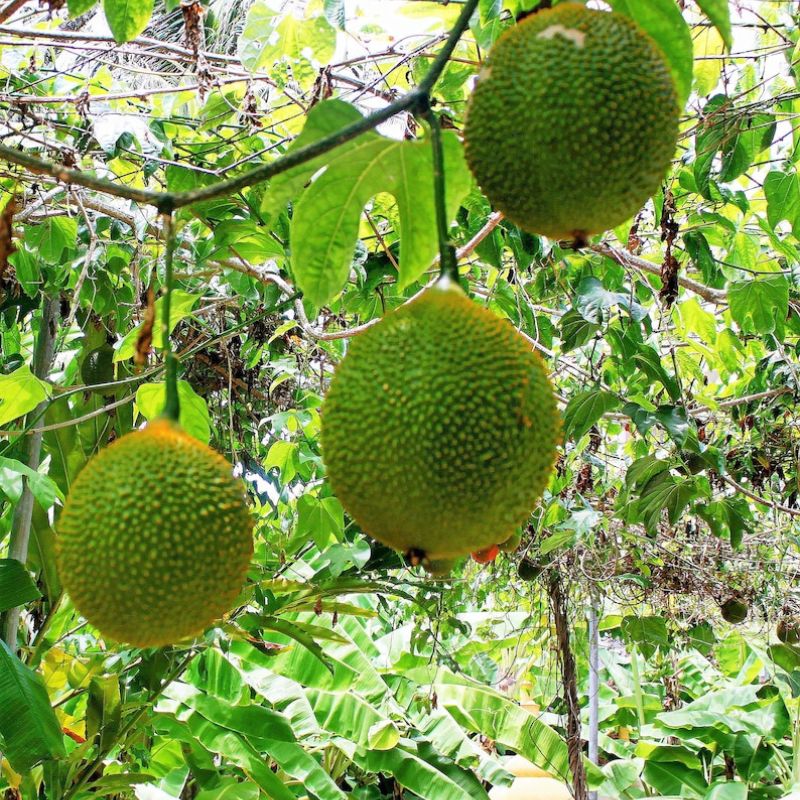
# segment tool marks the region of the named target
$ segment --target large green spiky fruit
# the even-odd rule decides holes
[[[351,516],[373,537],[399,551],[436,561],[455,558],[502,543],[527,519],[548,482],[555,459],[561,424],[555,397],[541,359],[511,324],[471,301],[457,285],[444,280],[354,338],[331,383],[322,410],[322,451],[333,489]]]
[[[189,435],[173,422],[160,419],[117,440],[87,463],[73,483],[57,525],[57,551],[60,579],[80,613],[106,637],[140,647],[167,645],[200,633],[229,610],[241,589],[253,550],[252,524],[240,482],[233,478],[231,466],[223,457]]]
[[[465,129],[466,157],[482,189],[495,206],[526,231],[555,238],[580,240],[615,226],[632,217],[658,188],[676,149],[680,107],[667,59],[654,41],[633,22],[622,14],[592,10],[578,3],[567,3],[531,15],[504,33],[494,45],[481,72],[468,107]]]

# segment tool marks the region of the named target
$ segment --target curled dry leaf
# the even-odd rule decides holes
[[[155,319],[155,296],[152,286],[148,289],[147,304],[141,330],[136,343],[134,360],[137,366],[143,366],[147,363],[147,359],[152,345],[153,337],[153,331]]]

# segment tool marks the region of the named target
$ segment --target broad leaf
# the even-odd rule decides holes
[[[1,639],[0,641],[0,731],[4,753],[15,772],[24,773],[36,764],[48,759],[65,757],[65,752],[61,730],[48,696],[40,677],[22,664]]]
[[[103,0],[103,8],[107,22],[116,42],[121,43],[133,40],[144,30],[151,18],[154,8],[154,0]]]
[[[6,375],[0,374],[0,425],[4,425],[23,416],[34,409],[51,395],[49,385],[34,376],[27,364],[24,364],[17,369]]]
[[[617,11],[633,19],[653,38],[663,51],[671,68],[676,83],[679,100],[681,107],[685,104],[691,91],[693,67],[693,46],[690,30],[675,0],[611,0],[612,7]]]
[[[781,336],[788,311],[789,297],[789,283],[783,275],[776,274],[765,278],[735,282],[729,285],[728,293],[731,315],[744,332],[760,334],[778,332]]]
[[[291,231],[292,247],[292,270],[300,288],[313,304],[320,306],[332,299],[345,285],[351,268],[362,212],[367,203],[379,193],[392,194],[397,202],[400,230],[399,283],[401,287],[418,279],[431,265],[438,251],[432,178],[432,151],[429,141],[398,141],[370,132],[309,163],[281,175],[272,182],[265,197],[265,210],[274,214],[289,199],[302,192],[295,205]],[[296,141],[293,150],[361,118],[358,111],[342,101],[332,100],[316,106],[310,113],[303,133]],[[453,217],[471,182],[459,140],[451,131],[444,131],[446,189],[448,216]],[[303,192],[301,187],[323,167],[323,170]]]
[[[0,560],[0,613],[12,608],[19,607],[42,596],[23,564],[15,559],[5,558]]]
[[[730,51],[733,44],[730,14],[730,9],[728,0],[697,0],[698,4],[718,30]]]
[[[189,383],[181,380],[178,384],[178,392],[180,404],[180,424],[186,432],[203,442],[208,443],[211,437],[210,417],[208,407],[205,399],[196,394]],[[138,390],[136,396],[136,402],[139,412],[148,420],[152,420],[163,414],[166,397],[166,383],[149,383],[141,386]]]
[[[603,390],[592,390],[577,395],[570,400],[564,412],[564,438],[573,438],[577,441],[599,421],[605,413],[614,409],[620,404],[619,399],[611,393]]]

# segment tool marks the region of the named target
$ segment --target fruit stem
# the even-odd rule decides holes
[[[455,248],[449,239],[446,193],[444,154],[441,126],[439,118],[427,102],[421,112],[429,127],[433,152],[433,167],[435,207],[440,255],[440,278],[448,278],[458,284],[459,278],[458,266]]]
[[[165,290],[161,320],[162,346],[164,353],[166,369],[166,399],[163,414],[167,418],[177,422],[180,414],[180,404],[178,392],[177,373],[178,360],[171,349],[170,332],[171,301],[173,286],[173,263],[176,240],[174,221],[172,214],[163,214],[163,229],[166,242],[165,257]]]

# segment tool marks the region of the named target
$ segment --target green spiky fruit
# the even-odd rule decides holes
[[[527,581],[533,581],[538,579],[543,573],[543,568],[541,564],[524,558],[518,565],[518,574],[521,579]]]
[[[225,459],[169,421],[160,419],[119,439],[88,462],[73,483],[57,525],[57,552],[60,578],[78,610],[107,637],[141,647],[167,645],[199,633],[229,609],[240,592],[253,550],[252,524],[240,482],[232,477],[232,467]]]
[[[113,358],[115,350],[108,344],[98,347],[87,354],[81,366],[81,378],[84,384],[90,388],[97,385],[111,383],[115,379]]]
[[[582,239],[616,226],[633,216],[660,185],[676,149],[680,107],[668,62],[657,44],[629,18],[617,13],[595,11],[573,1],[531,15],[502,35],[492,48],[470,100],[465,127],[466,156],[477,181],[492,203],[523,229],[557,239]]]
[[[800,640],[800,620],[791,618],[789,619],[783,619],[778,623],[776,631],[777,637],[779,641],[785,644],[797,644]]]
[[[749,609],[747,604],[736,597],[732,597],[722,603],[720,607],[722,616],[725,621],[731,624],[740,624],[746,620],[748,615]]]
[[[373,537],[403,553],[415,551],[433,560],[457,558],[506,540],[528,517],[547,484],[555,459],[561,425],[554,394],[541,359],[513,326],[470,300],[457,285],[444,280],[354,338],[336,372],[322,408],[322,451],[334,491],[352,517]]]
[[[506,553],[512,553],[516,551],[521,543],[522,537],[521,531],[517,531],[506,540],[498,545],[501,552]]]

